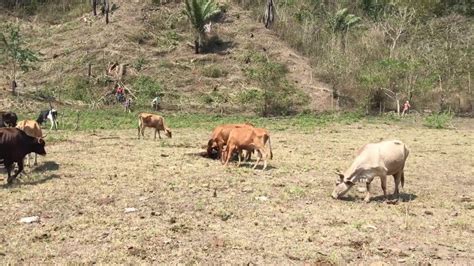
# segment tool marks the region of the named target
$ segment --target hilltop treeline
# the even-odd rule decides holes
[[[339,99],[341,106],[353,106],[362,107],[372,111],[396,109],[396,100],[410,99],[413,106],[420,111],[424,109],[464,112],[472,111],[472,94],[473,30],[474,3],[468,0],[413,0],[343,0],[339,1],[317,0],[288,0],[286,1],[275,1],[277,18],[272,28],[284,39],[301,52],[311,58],[317,76],[334,87],[335,97]],[[256,18],[262,18],[266,0],[233,0],[238,4],[253,11]]]

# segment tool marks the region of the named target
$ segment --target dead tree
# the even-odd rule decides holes
[[[264,21],[265,27],[268,28],[273,24],[274,20],[275,9],[274,2],[273,0],[267,0],[266,7],[265,5]]]
[[[110,23],[109,22],[110,1],[111,0],[91,0],[92,2],[93,13],[95,17],[97,15],[96,8],[97,10],[97,5],[102,4],[101,9],[102,16],[103,15],[105,15],[106,19],[106,24]]]

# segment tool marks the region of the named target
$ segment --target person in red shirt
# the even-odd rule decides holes
[[[117,88],[116,91],[115,95],[118,102],[123,102],[125,98],[124,95],[124,90],[120,85],[116,85]]]

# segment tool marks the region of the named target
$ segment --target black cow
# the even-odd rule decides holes
[[[15,127],[17,123],[18,119],[16,114],[12,112],[1,112],[0,110],[0,128],[5,127]]]
[[[10,185],[14,179],[22,172],[24,167],[23,162],[26,155],[33,152],[42,155],[46,155],[45,147],[45,143],[43,139],[31,137],[21,130],[16,128],[0,128],[0,162],[4,164],[8,174],[8,178],[7,181]],[[14,175],[11,175],[11,171],[13,170],[13,166],[15,162],[18,164],[18,169]]]
[[[52,108],[52,109],[41,111],[36,121],[41,125],[47,120],[50,120],[51,124],[51,126],[50,130],[54,128],[55,129],[57,130],[58,125],[57,118],[58,113],[57,110],[56,110]]]

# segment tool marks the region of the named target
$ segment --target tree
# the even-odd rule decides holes
[[[275,7],[274,6],[273,0],[267,0],[266,7],[265,5],[264,20],[264,24],[266,28],[268,28],[273,24],[274,20]]]
[[[10,64],[12,73],[11,78],[11,87],[12,93],[15,93],[16,83],[16,76],[18,68],[25,72],[26,72],[31,68],[31,64],[38,61],[38,57],[36,53],[29,49],[24,47],[25,44],[20,34],[20,30],[18,26],[9,24],[6,28],[6,33],[0,32],[0,55]]]
[[[109,22],[109,18],[110,2],[109,0],[92,0],[93,13],[95,17],[97,14],[96,10],[98,3],[99,5],[101,1],[102,2],[101,13],[106,16],[106,24],[110,23]]]
[[[344,8],[336,12],[331,21],[333,32],[337,34],[338,32],[341,36],[341,47],[343,51],[344,52],[345,52],[346,40],[347,33],[351,27],[352,27],[361,21],[361,18],[353,14],[349,14],[347,8]]]
[[[212,17],[221,12],[217,5],[215,4],[214,0],[185,0],[186,8],[186,14],[189,18],[190,22],[196,33],[195,46],[195,52],[199,54],[199,47],[203,48],[205,44],[206,34],[205,29],[205,25],[210,21]]]

